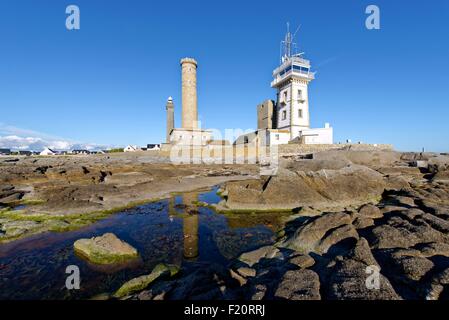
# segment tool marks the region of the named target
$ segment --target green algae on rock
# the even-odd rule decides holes
[[[94,264],[112,264],[124,262],[128,260],[138,258],[138,253],[136,249],[127,243],[121,240],[111,233],[107,233],[99,237],[94,237],[90,239],[79,239],[74,244],[74,251]]]
[[[152,271],[150,274],[141,276],[130,280],[122,285],[116,292],[113,297],[120,298],[128,295],[142,290],[146,288],[150,284],[163,275],[167,275],[174,276],[179,271],[179,267],[172,265],[158,264]]]

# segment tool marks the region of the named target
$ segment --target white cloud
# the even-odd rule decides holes
[[[75,141],[61,138],[30,130],[18,128],[0,123],[0,148],[6,148],[14,150],[22,150],[41,151],[47,147],[56,150],[70,150],[77,149],[98,150],[107,149],[113,146],[111,146],[92,143],[82,143]]]

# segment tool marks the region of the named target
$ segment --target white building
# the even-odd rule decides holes
[[[44,156],[55,155],[57,154],[57,152],[49,148],[45,148],[41,153],[40,151],[40,155]]]
[[[161,148],[160,144],[147,144],[147,148],[146,146],[145,150],[150,151],[155,150],[159,150],[161,149],[160,146]]]
[[[170,143],[179,145],[192,146],[204,146],[208,144],[213,138],[211,130],[201,129],[190,129],[176,128],[172,130],[170,138]]]
[[[127,145],[129,146],[125,147],[123,151],[126,152],[135,152],[140,150],[137,146],[133,145]]]
[[[291,33],[288,30],[284,41],[282,41],[283,48],[281,54],[280,66],[273,71],[273,80],[271,83],[271,87],[277,90],[277,99],[274,104],[265,102],[258,106],[258,129],[257,134],[259,143],[269,145],[286,144],[293,140],[298,143],[307,144],[333,144],[333,128],[327,123],[324,128],[318,128],[314,129],[310,128],[309,92],[308,87],[309,83],[315,79],[315,73],[311,71],[311,66],[310,61],[303,58],[302,53],[298,54],[293,53],[294,45]],[[249,133],[238,138],[236,142],[246,141],[251,138]]]
[[[303,58],[302,53],[296,54],[292,52],[294,45],[291,33],[288,30],[285,39],[283,42],[283,49],[281,61],[281,65],[273,71],[273,80],[270,87],[277,89],[276,117],[277,122],[275,127],[280,130],[288,130],[290,134],[290,140],[297,138],[301,143],[308,144],[333,144],[333,130],[328,123],[324,128],[314,129],[310,129],[310,116],[308,86],[311,81],[315,79],[315,73],[311,71],[311,66],[310,61]]]

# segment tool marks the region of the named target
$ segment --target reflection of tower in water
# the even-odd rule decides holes
[[[193,206],[195,206],[195,202],[197,201],[198,195],[197,193],[187,193],[183,195],[183,204],[186,206],[185,217],[183,220],[184,247],[184,258],[194,258],[198,256],[199,252],[199,234],[198,230],[199,226],[199,214],[190,214],[186,211]]]

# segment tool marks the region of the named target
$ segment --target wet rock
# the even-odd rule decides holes
[[[222,255],[228,259],[232,259],[238,256],[243,252],[248,251],[256,247],[269,245],[273,243],[275,239],[272,232],[267,229],[245,227],[247,228],[238,227],[227,230],[219,230],[214,233],[213,238],[216,245]],[[235,219],[227,221],[231,224]]]
[[[367,284],[368,276],[373,273],[371,268],[364,263],[351,259],[342,261],[338,261],[330,274],[330,277],[328,281],[328,289],[329,299],[334,299],[343,300],[347,299],[356,300],[398,300],[402,298],[396,293],[388,279],[380,273],[379,276],[379,287],[377,288],[370,283]]]
[[[164,275],[168,275],[172,276],[176,274],[179,270],[179,268],[175,266],[168,266],[163,264],[159,264],[154,268],[150,274],[141,276],[133,279],[129,281],[124,284],[115,292],[114,297],[119,298],[129,295],[135,292],[140,291],[144,289],[153,282],[160,277]]]
[[[0,228],[3,233],[5,237],[12,238],[14,238],[36,230],[40,228],[41,224],[40,223],[36,221],[20,220],[5,220],[7,221],[3,221],[0,225]]]
[[[320,291],[320,283],[318,274],[311,270],[305,269],[301,269],[299,270],[295,270],[287,271],[282,278],[280,283],[275,292],[274,296],[279,299],[298,300],[321,300]]]
[[[281,259],[282,255],[279,250],[279,249],[273,246],[266,246],[260,248],[253,251],[243,253],[238,259],[239,260],[245,263],[250,267],[251,267],[256,264],[263,258],[271,259],[276,257]]]
[[[319,251],[325,247],[323,243],[320,250],[320,242],[329,230],[340,227],[341,226],[350,224],[352,220],[351,216],[343,212],[339,212],[337,213],[326,213],[314,219],[308,221],[294,233],[292,237],[286,240],[283,246],[294,250],[304,254],[311,252]]]
[[[134,259],[138,257],[138,253],[137,250],[125,242],[119,239],[113,233],[107,233],[98,237],[94,237],[90,239],[83,239],[77,240],[74,244],[74,250],[83,257],[96,264],[111,264],[123,262],[130,259]]]

